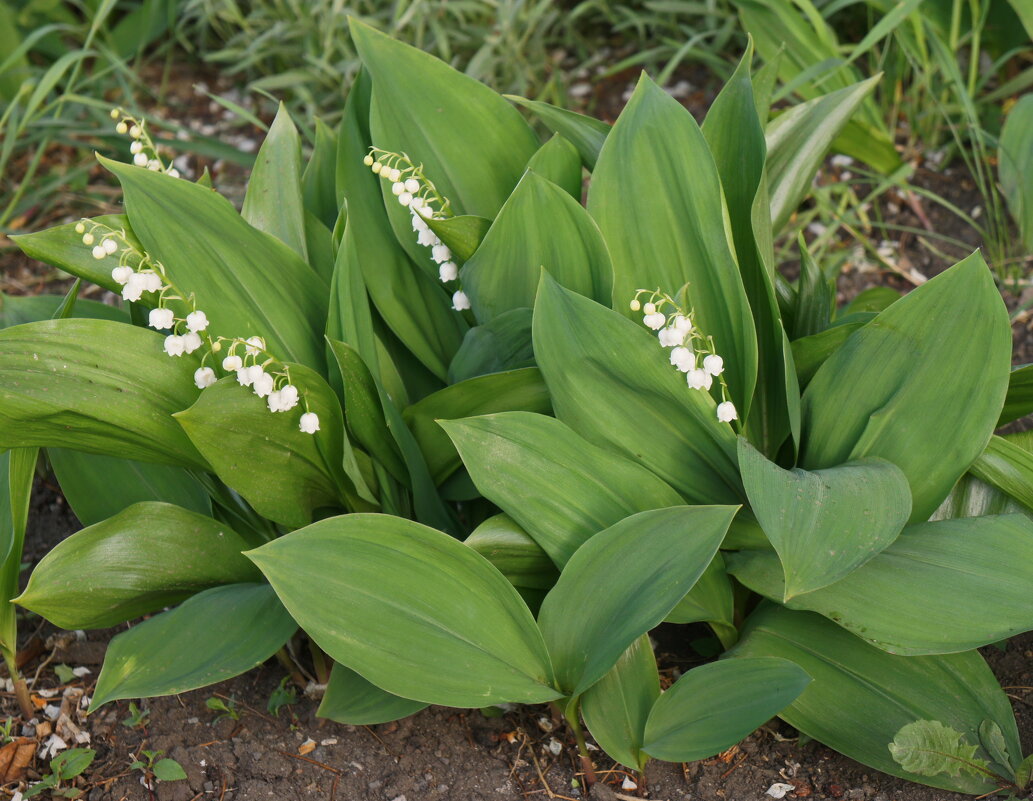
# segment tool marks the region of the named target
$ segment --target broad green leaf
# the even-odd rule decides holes
[[[340,507],[347,484],[343,469],[345,436],[340,405],[329,386],[316,374],[298,365],[290,365],[291,378],[310,409],[318,415],[320,430],[312,435],[299,431],[299,419],[304,410],[301,404],[289,412],[271,413],[265,400],[256,396],[250,388],[240,386],[235,378],[227,376],[205,390],[190,408],[175,415],[176,419],[222,481],[244,497],[258,513],[283,525],[296,528],[311,523],[314,511],[322,507]]]
[[[1018,226],[1023,244],[1027,252],[1033,250],[1033,174],[1033,97],[1026,95],[1018,100],[1009,112],[1001,131],[998,150],[998,168],[1002,189],[1010,211]],[[1026,10],[1029,26],[1033,28],[1033,10]]]
[[[487,519],[476,528],[465,541],[465,545],[482,555],[517,588],[548,590],[554,586],[559,575],[548,555],[512,518],[505,514],[497,514]]]
[[[642,748],[647,718],[660,693],[660,683],[655,659],[648,635],[642,635],[619,658],[613,668],[581,696],[581,711],[589,730],[602,749],[614,760],[632,769],[643,771],[649,757],[642,752]]]
[[[317,711],[317,716],[348,725],[372,725],[394,721],[411,715],[425,708],[427,704],[393,695],[371,683],[355,671],[335,662],[322,700]]]
[[[923,776],[935,776],[941,774],[953,777],[965,775],[981,778],[988,777],[989,762],[975,755],[980,746],[964,742],[964,735],[937,721],[929,720],[918,720],[900,729],[889,746],[890,753],[904,771]]]
[[[342,270],[341,260],[352,259],[360,270],[370,297],[383,319],[395,334],[429,370],[442,379],[446,377],[448,365],[459,346],[466,328],[462,316],[451,310],[451,301],[438,280],[412,263],[394,235],[387,218],[378,178],[361,163],[371,143],[369,123],[370,83],[368,75],[362,71],[350,90],[339,140],[338,165],[338,186],[342,189],[348,212],[348,247],[342,246],[338,253],[338,272]],[[369,356],[362,348],[358,349],[368,364]],[[410,227],[407,236],[416,237]]]
[[[386,420],[375,380],[356,349],[342,342],[331,339],[328,341],[342,376],[345,406],[345,416],[349,432],[362,447],[398,480],[407,481],[407,469]]]
[[[506,98],[534,113],[549,129],[562,136],[576,147],[584,164],[590,171],[594,169],[604,142],[611,129],[610,125],[594,118],[584,115],[541,101],[531,100],[514,95],[505,95]]]
[[[649,471],[629,459],[590,444],[557,419],[518,411],[492,415],[451,421],[441,424],[456,446],[478,490],[510,516],[535,539],[560,569],[583,543],[598,532],[635,513],[683,503],[677,493]]]
[[[896,302],[855,333],[818,369],[803,396],[803,432],[799,465],[810,470],[832,467],[862,457],[884,458],[900,467],[912,487],[912,522],[925,521],[988,443],[1004,402],[1010,366],[1011,336],[1007,312],[989,269],[977,252]]]
[[[152,770],[155,778],[161,782],[187,780],[187,775],[182,766],[177,762],[170,758],[163,758],[154,763]]]
[[[349,23],[352,39],[373,84],[369,118],[372,144],[387,151],[407,154],[415,164],[422,164],[425,174],[449,201],[455,214],[470,214],[493,219],[524,171],[526,163],[538,148],[538,139],[518,111],[487,86],[459,72],[429,54],[394,39],[352,18]],[[397,203],[387,182],[382,182],[390,220],[398,238],[416,248],[409,210]]]
[[[134,505],[103,521],[77,532],[54,547],[34,569],[24,592],[15,601],[64,629],[105,628],[172,605],[196,593],[217,585],[260,580],[260,574],[241,553],[249,544],[226,526],[213,519],[167,503],[147,502]]]
[[[961,478],[941,505],[930,518],[930,522],[938,520],[969,517],[978,517],[987,515],[1022,514],[1033,517],[1033,513],[1010,497],[967,473]]]
[[[139,462],[131,460],[58,448],[47,448],[47,455],[65,499],[81,523],[86,526],[98,523],[120,512],[135,503],[160,500],[204,515],[211,515],[211,501],[204,488],[196,478],[183,468]]]
[[[803,388],[807,385],[824,362],[843,345],[852,334],[874,318],[875,314],[867,314],[858,319],[840,322],[821,332],[792,342],[791,345],[793,360],[799,384]]]
[[[285,106],[281,101],[274,120],[258,152],[249,180],[240,215],[251,225],[275,237],[288,246],[304,260],[308,259],[305,232],[304,205],[301,180],[301,140]]]
[[[281,360],[299,362],[319,370],[324,364],[322,330],[326,318],[327,292],[325,284],[299,256],[279,240],[249,225],[225,198],[196,184],[100,157],[101,162],[121,181],[129,220],[147,253],[163,264],[170,279],[183,292],[195,294],[197,306],[206,312],[213,335],[246,338],[255,335],[265,338],[268,350]]]
[[[970,468],[971,474],[1024,506],[1028,513],[1033,513],[1033,453],[1001,437],[993,436],[987,447]]]
[[[820,333],[829,327],[835,307],[835,282],[829,280],[808,250],[802,234],[797,241],[800,257],[800,275],[794,316],[793,338],[798,339]]]
[[[734,599],[732,585],[725,568],[725,560],[719,551],[691,590],[676,606],[666,618],[665,622],[683,624],[697,622],[707,622],[723,637],[733,636],[735,630],[734,617]]]
[[[537,620],[555,667],[557,686],[572,698],[581,694],[610,670],[620,656],[635,640],[659,624],[682,599],[711,562],[738,508],[734,507],[679,507],[642,512],[627,518],[594,535],[572,555],[563,568],[559,579],[544,601]],[[605,585],[605,594],[596,590]]]
[[[460,455],[438,422],[501,412],[518,411],[547,415],[551,413],[551,405],[547,389],[537,368],[526,368],[482,376],[455,384],[426,397],[405,409],[403,415],[417,441],[436,484],[440,484],[461,465]]]
[[[722,183],[738,265],[757,331],[758,371],[756,390],[748,430],[763,452],[773,454],[791,432],[796,440],[799,430],[799,400],[793,372],[785,368],[787,344],[779,317],[773,282],[773,257],[766,260],[762,254],[772,237],[766,205],[765,163],[766,147],[762,125],[757,110],[749,69],[753,54],[752,44],[747,49],[734,73],[718,95],[708,112],[702,128]]]
[[[614,271],[613,306],[624,311],[638,288],[659,289],[673,295],[687,285],[687,301],[695,309],[697,325],[713,340],[726,365],[725,376],[741,417],[745,418],[754,389],[757,370],[757,336],[750,307],[725,227],[721,179],[703,134],[688,110],[644,75],[605,142],[589,188],[588,209],[597,222],[610,251]]]
[[[979,647],[1033,629],[1033,601],[1028,590],[1033,582],[1033,521],[1023,515],[1002,515],[939,521],[910,526],[879,555],[841,580],[822,589],[797,596],[785,604],[790,608],[817,611],[865,640],[893,654],[908,655],[954,653]],[[773,555],[757,551],[728,554],[729,571],[748,587],[768,597],[780,599],[784,591],[778,562]]]
[[[882,76],[877,76],[815,98],[790,108],[773,119],[766,128],[767,157],[772,226],[776,233],[781,231],[792,214],[811,190],[814,177],[823,163],[830,146],[874,88]]]
[[[477,251],[466,263],[460,274],[464,291],[470,296],[473,314],[482,323],[513,309],[533,306],[543,269],[564,287],[602,303],[609,303],[612,286],[612,269],[606,246],[595,223],[581,205],[556,184],[528,170],[505,203]]]
[[[780,558],[785,578],[784,600],[833,584],[864,564],[895,540],[907,522],[911,511],[910,491],[905,475],[892,463],[877,459],[861,460],[814,472],[797,469],[785,470],[768,460],[745,440],[739,439],[739,464],[751,509]]]
[[[639,462],[681,493],[691,503],[739,503],[742,491],[735,459],[735,437],[730,427],[717,421],[714,402],[708,394],[688,388],[684,375],[670,365],[667,352],[647,328],[561,287],[546,274],[542,280],[534,313],[533,332],[535,355],[546,381],[557,417],[586,440]]]
[[[6,328],[25,323],[34,322],[56,318],[63,301],[62,296],[52,295],[34,295],[24,296],[4,295],[0,292],[0,328]],[[63,315],[94,319],[103,319],[129,323],[129,317],[122,309],[95,301],[76,298],[73,315]]]
[[[38,455],[38,448],[15,448],[0,454],[0,553],[4,570],[0,593],[7,601],[18,592],[18,582],[22,552],[29,514],[31,497]],[[9,610],[9,604],[3,604],[4,611]]]
[[[813,680],[800,697],[779,715],[791,725],[828,746],[877,770],[945,789],[974,794],[992,792],[998,783],[987,778],[920,777],[908,772],[893,760],[887,746],[902,727],[921,719],[938,720],[974,741],[984,720],[993,720],[1002,728],[1010,754],[1021,753],[1011,704],[981,656],[973,651],[950,655],[903,657],[881,651],[820,616],[765,604],[752,614],[733,653],[737,657],[779,656],[796,662]]]
[[[781,658],[758,657],[722,660],[692,669],[680,678],[656,702],[647,720],[643,749],[650,756],[672,762],[690,762],[710,757],[734,745],[797,699],[811,681],[807,673],[791,661]]]
[[[848,304],[840,311],[838,316],[845,318],[860,312],[879,313],[901,298],[901,293],[889,287],[877,286],[862,291]]]
[[[451,249],[455,261],[459,264],[464,263],[473,256],[480,245],[492,224],[491,220],[473,215],[461,215],[448,218],[427,220],[428,227]]]
[[[169,357],[162,349],[163,337],[156,332],[110,321],[72,318],[26,324],[0,331],[0,447],[41,446],[67,447],[88,452],[188,467],[206,468],[206,463],[170,415],[188,407],[199,395],[192,376],[199,363],[195,356]]]
[[[29,234],[14,235],[10,237],[27,256],[57,267],[71,274],[117,293],[121,293],[121,287],[111,276],[111,271],[115,265],[108,260],[97,260],[92,256],[91,249],[82,242],[82,236],[74,231],[76,221]],[[124,232],[128,241],[136,248],[142,247],[131,228],[125,215],[104,215],[93,218],[93,222]]]
[[[330,229],[334,227],[339,212],[335,188],[336,164],[338,148],[337,135],[318,116],[315,120],[315,141],[311,156],[302,173],[302,191],[305,209]]]
[[[580,205],[583,192],[583,165],[576,147],[560,134],[555,134],[546,141],[530,159],[527,166],[529,171],[561,187]]]
[[[535,362],[532,344],[532,312],[530,308],[522,308],[503,313],[485,324],[469,329],[449,368],[449,382],[455,383],[481,375],[532,366]]]
[[[1021,0],[1009,0],[1009,4],[1021,22],[1026,35],[1029,39],[1033,39],[1033,9]]]
[[[151,618],[116,636],[109,644],[90,708],[94,711],[113,700],[178,694],[229,679],[257,666],[273,655],[295,632],[297,625],[277,599],[268,584],[238,583],[211,588],[188,599],[177,607]]]
[[[528,609],[510,583],[479,554],[442,532],[390,515],[352,514],[321,521],[247,553],[271,582],[281,599],[305,630],[326,653],[390,693],[415,700],[459,707],[480,707],[501,702],[541,703],[560,697],[552,687],[552,669],[542,637]],[[399,649],[398,643],[419,644]]]
[[[999,427],[1025,416],[1033,412],[1033,365],[1026,365],[1015,369],[1010,373],[1008,389],[1004,405],[997,423]]]

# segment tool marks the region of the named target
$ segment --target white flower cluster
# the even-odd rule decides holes
[[[127,135],[133,140],[130,146],[130,151],[133,156],[133,165],[164,173],[175,178],[181,177],[179,171],[170,163],[166,165],[161,159],[156,145],[146,130],[146,121],[137,119],[127,115],[119,107],[110,111],[111,118],[117,121],[115,128],[116,132],[121,135]]]
[[[365,156],[364,163],[374,174],[391,183],[392,192],[400,204],[409,209],[412,216],[412,227],[417,236],[418,245],[431,248],[431,257],[438,266],[440,279],[444,284],[458,280],[458,267],[450,250],[426,223],[427,219],[446,219],[451,216],[448,200],[441,196],[434,185],[423,173],[422,166],[413,165],[407,155],[371,147],[371,152]],[[471,308],[469,297],[460,287],[452,295],[453,309],[459,311]]]
[[[724,359],[716,353],[712,336],[704,336],[695,324],[695,314],[690,306],[686,312],[671,297],[658,291],[638,290],[630,305],[631,311],[642,311],[644,324],[656,332],[661,346],[671,349],[670,364],[685,374],[687,385],[694,390],[709,391],[717,378],[721,389],[722,402],[717,405],[716,413],[719,421],[728,423],[739,418],[734,405],[728,398],[727,385],[723,377]],[[640,298],[644,295],[650,296],[644,304]],[[671,311],[665,312],[664,307],[670,307]]]
[[[221,360],[221,368],[228,374],[235,374],[239,385],[251,388],[258,397],[265,399],[270,412],[288,412],[303,403],[305,410],[299,421],[299,430],[311,435],[320,430],[318,414],[308,410],[308,403],[291,381],[288,366],[279,364],[267,351],[262,337],[240,338],[213,337],[209,331],[209,321],[205,312],[197,307],[193,297],[180,292],[169,280],[163,265],[135,248],[128,240],[124,230],[117,230],[91,220],[81,220],[74,228],[97,259],[111,258],[118,254],[118,265],[111,270],[112,278],[121,285],[123,300],[139,301],[144,293],[155,293],[154,304],[148,315],[148,325],[158,331],[167,332],[163,345],[164,352],[171,357],[186,356],[204,348],[200,366],[194,373],[194,383],[201,390],[213,385],[220,378],[214,368],[205,364],[228,345],[228,354]],[[185,316],[179,318],[167,304],[178,301],[191,308]]]

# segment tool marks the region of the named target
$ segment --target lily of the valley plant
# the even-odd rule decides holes
[[[803,250],[801,279],[790,285],[775,270],[772,242],[805,195],[831,144],[874,84],[863,81],[769,116],[773,70],[752,77],[749,51],[699,128],[689,113],[645,76],[614,127],[541,103],[502,97],[428,56],[354,22],[351,31],[364,62],[336,134],[319,125],[307,164],[295,128],[282,110],[264,143],[240,214],[207,183],[173,175],[139,121],[117,112],[134,164],[101,159],[122,184],[126,211],[15,238],[25,252],[121,295],[120,310],[69,298],[33,299],[0,335],[0,446],[11,449],[4,475],[12,501],[3,591],[15,596],[27,489],[41,447],[85,528],[51,551],[15,602],[68,629],[107,627],[151,615],[112,640],[92,703],[175,693],[240,674],[277,653],[288,663],[303,629],[313,655],[293,667],[327,686],[320,713],[346,723],[383,723],[436,703],[460,707],[553,702],[564,713],[587,759],[584,726],[611,757],[638,771],[652,758],[687,762],[720,752],[778,713],[799,730],[880,770],[976,795],[1028,779],[1008,701],[976,649],[1033,627],[1032,459],[1022,440],[992,436],[996,426],[1033,409],[1024,371],[1011,376],[1008,315],[984,262],[975,254],[903,298],[881,291],[838,311],[827,278]],[[710,625],[725,653],[662,690],[648,633],[661,622]],[[961,756],[943,765],[921,760],[937,737]],[[15,619],[9,612],[0,637],[12,657]],[[541,138],[524,111],[552,132]]]

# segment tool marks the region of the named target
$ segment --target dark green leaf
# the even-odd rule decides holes
[[[559,134],[555,134],[532,156],[527,165],[528,170],[563,188],[580,206],[583,190],[582,178],[583,170],[582,162],[577,150],[568,140]]]
[[[427,704],[393,695],[371,683],[353,670],[335,662],[324,695],[317,712],[318,716],[349,725],[371,725],[389,722],[409,716],[425,708]]]
[[[542,101],[531,100],[514,95],[505,95],[506,98],[531,111],[551,130],[564,137],[576,147],[584,164],[590,171],[594,169],[604,142],[611,129],[607,123]]]
[[[449,382],[454,383],[480,375],[531,366],[535,363],[532,345],[532,312],[530,308],[522,308],[503,313],[485,324],[469,329],[449,368]]]

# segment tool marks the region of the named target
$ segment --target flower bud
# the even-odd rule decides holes
[[[75,226],[76,233],[82,235],[85,231],[85,226],[83,222],[78,222]]]
[[[139,153],[143,150],[143,143],[139,141],[133,141],[130,146],[130,150],[131,154],[135,155]]]
[[[403,182],[398,181],[392,184],[392,192],[395,196],[399,196],[405,192],[405,186]]]
[[[642,307],[641,302],[636,298],[631,301],[629,305],[631,311],[639,311]]]
[[[652,315],[656,312],[656,308],[655,304],[651,302],[647,302],[643,308],[644,314],[648,315]]]
[[[93,247],[91,252],[94,258],[99,260],[105,258],[108,254],[102,245],[98,244]]]
[[[101,241],[101,245],[104,249],[107,254],[114,254],[118,249],[118,243],[113,239],[107,238]]]
[[[363,160],[363,164],[368,167],[372,167],[374,160],[371,154],[367,154]]]
[[[409,192],[410,194],[414,194],[419,191],[420,186],[419,181],[414,178],[408,178],[404,183],[405,191]]]
[[[116,124],[115,129],[117,133],[121,135],[125,135],[128,131],[128,125],[123,121],[121,121]]]
[[[133,161],[134,165],[141,167],[145,167],[148,163],[148,159],[145,153],[139,152],[134,156]]]
[[[379,161],[375,161],[371,167],[373,174],[380,174],[382,170],[384,165]]]
[[[83,243],[88,246],[92,245],[94,241],[94,237],[92,233],[87,232],[83,234],[82,239]]]
[[[413,196],[407,192],[402,192],[398,197],[399,203],[404,206],[409,206],[413,199]]]

